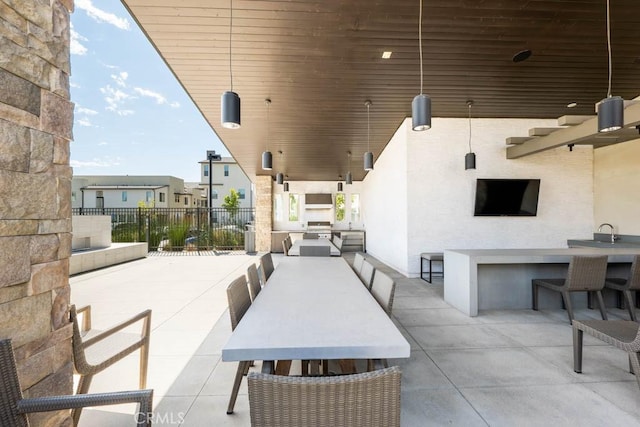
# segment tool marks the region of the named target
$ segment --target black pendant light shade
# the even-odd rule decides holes
[[[289,184],[290,183],[286,182],[284,184],[284,192],[289,192]]]
[[[266,151],[262,153],[262,169],[265,170],[272,170],[272,154],[270,151]]]
[[[415,96],[412,102],[412,129],[415,131],[423,131],[431,128],[431,98],[427,95],[421,94],[416,96]]]
[[[284,176],[283,173],[277,173],[276,178],[276,183],[279,184],[283,184],[284,180]]]
[[[366,171],[370,171],[374,169],[373,165],[374,163],[373,157],[373,153],[371,152],[366,152],[364,155],[364,170]]]
[[[622,128],[624,124],[624,100],[619,96],[611,96],[604,99],[599,103],[597,115],[598,117],[598,132],[611,132]]]
[[[352,183],[352,173],[350,172],[349,171],[346,175],[346,179],[345,180],[346,184],[351,185]]]
[[[226,128],[233,129],[240,128],[241,123],[240,112],[240,98],[238,94],[232,91],[225,91],[221,97],[221,118],[222,126]]]
[[[471,152],[470,152],[465,155],[465,170],[474,169],[476,168],[476,158],[475,153]]]
[[[342,182],[338,182],[337,186],[337,190],[338,192],[342,192],[343,190],[343,184]]]

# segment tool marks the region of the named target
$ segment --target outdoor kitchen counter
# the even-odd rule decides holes
[[[332,228],[328,234],[339,233],[341,238],[347,241],[343,250],[350,251],[365,251],[366,247],[366,234],[365,230],[359,229],[338,229]],[[302,238],[303,233],[308,232],[317,232],[312,230],[304,230],[299,229],[295,230],[273,230],[271,233],[271,253],[283,253],[282,242],[290,233],[294,241],[298,238]],[[343,235],[349,235],[350,238],[344,239]]]
[[[628,273],[628,267],[634,255],[640,254],[640,249],[626,248],[552,248],[548,249],[496,249],[444,250],[444,297],[445,301],[469,316],[477,316],[479,310],[503,309],[531,309],[531,278],[542,278],[565,277],[568,263],[573,255],[608,255],[609,260],[608,276],[625,277]],[[560,299],[546,292],[541,294],[540,307],[560,307]],[[581,295],[576,299],[578,307],[586,304],[586,296]]]

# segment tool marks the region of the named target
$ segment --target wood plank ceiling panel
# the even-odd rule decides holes
[[[230,88],[229,62],[230,0],[122,0],[201,111],[219,137],[249,176],[269,173],[260,169],[260,155],[267,148],[274,153],[274,172],[283,171],[293,180],[333,180],[351,170],[356,180],[363,179],[362,157],[367,148],[367,116],[364,101],[371,99],[371,149],[377,157],[405,117],[411,116],[411,99],[419,93],[418,16],[419,1],[390,0],[263,1],[233,0],[232,63],[234,89],[242,99],[242,128],[230,131],[220,126],[220,95]],[[423,26],[424,92],[432,97],[433,117],[467,117],[466,99],[474,99],[474,117],[539,118],[593,114],[594,104],[607,94],[607,61],[604,0],[424,0]],[[640,17],[636,0],[612,1],[613,93],[629,100],[640,93]],[[525,62],[513,63],[514,53],[529,48],[534,54]],[[265,98],[271,98],[268,142]],[[394,52],[389,60],[380,58],[385,49]],[[350,169],[347,163],[347,150],[353,153]],[[577,108],[567,109],[568,102],[577,102]]]

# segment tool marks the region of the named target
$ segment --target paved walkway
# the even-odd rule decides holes
[[[442,279],[435,279],[433,286],[420,279],[407,279],[373,259],[375,265],[393,276],[397,283],[393,312],[395,320],[411,344],[411,359],[389,361],[403,370],[402,426],[456,425],[463,426],[598,426],[611,425],[640,426],[640,391],[633,375],[629,374],[626,354],[585,336],[583,375],[575,374],[572,369],[571,329],[562,310],[534,312],[529,310],[482,312],[479,317],[469,318],[449,306],[442,299]],[[154,389],[155,426],[173,426],[196,427],[250,425],[246,383],[242,386],[234,415],[224,413],[237,364],[220,362],[220,350],[230,335],[225,289],[231,280],[246,272],[246,267],[259,258],[240,253],[220,256],[153,257],[71,277],[72,303],[93,305],[93,328],[106,327],[147,308],[153,309],[148,387]],[[137,387],[138,363],[136,353],[95,377],[90,392],[133,389]],[[131,405],[84,410],[80,426],[91,427],[133,425],[132,418],[135,408]],[[577,318],[598,317],[598,310],[578,311]],[[621,310],[609,309],[610,317],[625,316]],[[276,265],[280,256],[274,255]]]

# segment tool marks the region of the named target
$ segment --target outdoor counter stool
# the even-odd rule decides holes
[[[570,296],[570,292],[592,292],[596,293],[601,314],[603,319],[606,320],[607,316],[601,291],[604,287],[606,274],[608,257],[604,256],[573,256],[570,261],[568,268],[566,279],[532,279],[532,309],[538,311],[538,293],[539,287],[544,287],[550,290],[561,293],[563,302],[571,324],[574,318]]]
[[[248,382],[251,425],[255,427],[269,426],[288,427],[308,426],[319,427],[400,427],[401,393],[401,370],[395,366],[375,371],[351,375],[316,377],[279,376],[252,372],[248,374]]]
[[[151,426],[153,390],[144,390],[91,394],[40,397],[34,398],[23,398],[19,381],[15,358],[10,339],[0,340],[0,425],[9,427],[29,427],[29,422],[26,414],[30,413],[56,411],[78,408],[121,404],[126,403],[138,403],[139,406],[136,411],[136,425],[140,427]]]
[[[640,293],[640,255],[636,255],[633,260],[631,265],[628,279],[616,278],[607,278],[605,282],[605,288],[613,289],[621,293],[624,297],[625,304],[628,310],[631,320],[638,321],[635,312],[635,302],[631,292]],[[620,299],[618,302],[618,306],[620,309],[622,305]]]
[[[443,254],[444,253],[438,252],[428,252],[420,254],[420,261],[421,265],[420,278],[432,284],[432,277],[444,277],[444,268],[443,268],[442,272],[433,273],[433,261],[442,263],[442,267],[444,267]],[[424,262],[425,260],[429,262],[429,272],[423,270]],[[424,273],[429,273],[429,277],[428,280],[424,278]]]
[[[574,320],[573,325],[573,336],[574,370],[577,373],[582,373],[582,363],[583,333],[586,333],[598,339],[627,352],[629,357],[630,371],[635,374],[638,385],[640,388],[640,324],[634,321],[620,320]]]
[[[135,351],[140,349],[140,360],[139,385],[140,389],[146,388],[150,333],[151,310],[146,310],[106,330],[95,330],[91,328],[91,306],[85,306],[76,310],[75,305],[70,305],[70,319],[73,325],[72,346],[74,367],[76,372],[80,375],[76,394],[87,394],[94,375],[102,371]],[[141,330],[139,334],[131,333],[124,330],[137,323],[141,323]],[[80,417],[82,406],[72,410],[72,417],[76,426]],[[82,326],[78,319],[78,315],[83,313]]]

